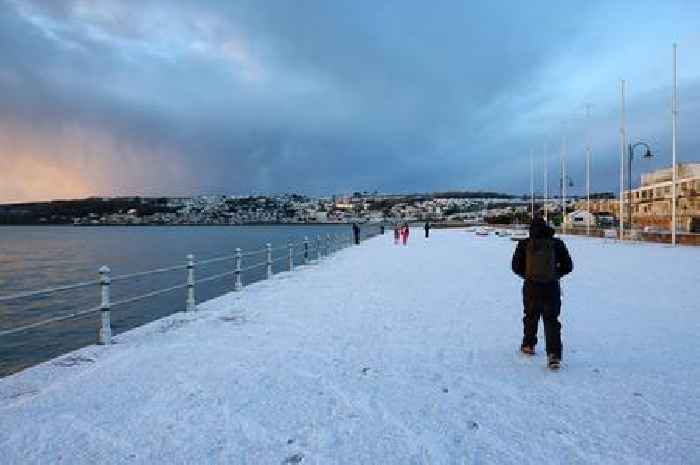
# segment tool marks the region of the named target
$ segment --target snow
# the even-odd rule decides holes
[[[700,249],[566,237],[574,262],[574,273],[563,280],[564,367],[558,374],[546,370],[542,339],[534,360],[516,354],[521,336],[520,280],[509,271],[514,242],[504,238],[475,236],[472,232],[434,230],[427,241],[415,230],[407,247],[393,245],[393,235],[380,236],[322,261],[200,305],[197,314],[179,313],[116,337],[118,345],[89,347],[0,380],[0,462],[8,464],[286,464],[700,464],[700,320],[698,268]]]

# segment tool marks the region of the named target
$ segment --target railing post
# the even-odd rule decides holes
[[[316,250],[317,260],[320,260],[321,256],[322,258],[321,241],[321,236],[319,235],[317,235],[316,246]]]
[[[110,274],[111,270],[107,266],[103,266],[99,269],[101,292],[101,303],[100,308],[101,312],[101,324],[98,336],[98,344],[105,345],[110,345],[112,336],[111,329],[111,312],[110,291],[111,279]]]
[[[294,254],[293,248],[293,244],[290,240],[290,242],[288,242],[288,269],[289,271],[293,271],[294,265],[294,258],[293,254]]]
[[[267,254],[267,279],[271,279],[273,275],[272,268],[273,263],[272,260],[272,245],[269,243],[266,244]]]
[[[331,237],[330,239],[330,234],[327,234],[326,237],[326,256],[328,256],[331,254],[330,245]]]
[[[235,276],[234,285],[234,291],[240,291],[242,288],[241,269],[242,257],[242,253],[240,248],[235,248],[235,263],[234,278]]]
[[[195,291],[194,256],[193,253],[186,256],[187,282],[186,312],[192,312],[196,310]]]
[[[307,236],[305,236],[304,239],[304,249],[303,260],[303,264],[307,264],[309,260],[309,241]]]

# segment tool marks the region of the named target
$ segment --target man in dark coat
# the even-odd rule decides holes
[[[355,245],[360,244],[360,227],[358,223],[353,223],[352,227],[353,231],[354,241]]]
[[[425,234],[425,238],[427,239],[429,238],[429,234],[430,232],[431,226],[430,222],[426,222],[424,226]]]
[[[561,325],[558,319],[561,307],[561,293],[559,280],[573,270],[573,264],[564,242],[554,237],[554,230],[548,226],[540,216],[532,220],[528,239],[519,242],[512,258],[512,271],[524,279],[523,288],[524,318],[524,335],[520,351],[528,355],[534,355],[537,342],[537,332],[540,315],[543,319],[549,368],[558,369],[562,355]]]

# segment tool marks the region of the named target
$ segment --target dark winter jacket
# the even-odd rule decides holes
[[[564,242],[557,238],[554,238],[554,230],[550,227],[540,218],[536,218],[532,223],[530,227],[530,238],[535,239],[551,238],[554,243],[555,264],[557,280],[571,272],[573,269],[573,263]],[[530,240],[529,238],[518,243],[512,259],[512,269],[515,274],[525,279],[527,255],[527,247]]]

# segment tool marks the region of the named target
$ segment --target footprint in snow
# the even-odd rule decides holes
[[[304,455],[300,453],[297,453],[293,455],[286,458],[282,463],[286,465],[289,464],[300,464],[303,460],[304,459]]]
[[[170,320],[161,325],[161,326],[158,330],[159,333],[166,333],[183,327],[192,321],[188,319],[173,319],[175,320]]]
[[[219,318],[222,322],[230,323],[237,326],[243,324],[247,322],[247,318],[243,315],[237,314],[230,314],[232,315],[223,316]]]
[[[53,363],[54,365],[64,367],[70,367],[86,363],[92,363],[96,361],[92,358],[79,355],[71,356],[65,357],[54,362]]]

